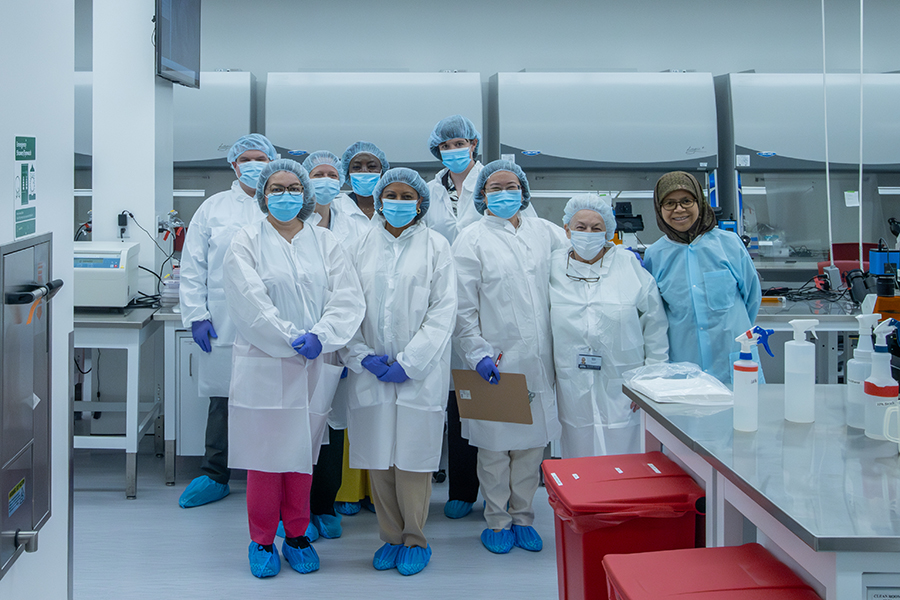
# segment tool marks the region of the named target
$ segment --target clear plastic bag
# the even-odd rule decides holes
[[[676,403],[709,406],[727,406],[733,403],[731,390],[714,377],[702,371],[698,365],[688,362],[658,363],[644,366],[625,372],[623,376],[626,385],[636,391],[659,403]]]

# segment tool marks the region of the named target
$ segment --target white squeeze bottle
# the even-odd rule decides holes
[[[859,429],[865,429],[865,405],[864,382],[871,375],[873,347],[872,340],[872,330],[881,318],[879,313],[855,316],[859,323],[859,340],[852,359],[847,362],[846,371],[847,394],[846,411],[847,425]]]
[[[896,404],[899,392],[898,384],[891,375],[891,355],[887,346],[887,336],[896,326],[898,322],[891,318],[883,320],[875,329],[874,333],[876,338],[872,361],[871,375],[865,380],[864,388],[865,400],[865,433],[867,437],[878,440],[885,440],[884,431],[884,421],[887,408]]]
[[[815,326],[819,324],[818,319],[796,319],[789,322],[794,331],[794,340],[785,343],[784,350],[784,386],[785,398],[784,407],[786,420],[798,423],[812,423],[815,419],[815,345],[805,340],[807,330],[815,337]]]
[[[752,359],[752,347],[758,343],[762,343],[768,353],[772,355],[767,343],[768,336],[772,334],[774,330],[767,330],[757,326],[736,337],[735,341],[741,344],[740,360],[733,362],[733,426],[735,430],[746,432],[755,432],[758,428],[758,394],[759,364]]]

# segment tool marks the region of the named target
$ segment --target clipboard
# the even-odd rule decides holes
[[[484,380],[476,371],[464,370],[452,370],[457,402],[461,418],[522,424],[529,425],[533,423],[525,375],[517,373],[501,373],[499,384],[491,384]]]

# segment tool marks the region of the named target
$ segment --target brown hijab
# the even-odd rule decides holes
[[[682,243],[688,244],[698,237],[711,230],[717,226],[717,219],[698,181],[692,174],[681,171],[673,171],[663,175],[656,184],[654,191],[654,205],[658,227],[671,240]],[[687,232],[679,232],[672,228],[663,218],[661,205],[664,198],[675,190],[684,190],[693,195],[697,201],[699,210],[698,218]]]

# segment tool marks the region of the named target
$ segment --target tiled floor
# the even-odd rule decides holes
[[[245,480],[233,479],[230,496],[215,504],[186,510],[178,507],[177,498],[197,471],[183,467],[173,488],[163,485],[163,459],[153,456],[151,439],[147,438],[139,455],[137,500],[124,499],[124,456],[123,452],[76,450],[74,510],[75,554],[74,592],[76,600],[130,599],[307,598],[413,599],[556,599],[557,585],[552,513],[545,489],[540,487],[535,498],[536,528],[545,541],[542,553],[530,553],[515,547],[509,555],[493,555],[483,548],[478,537],[484,526],[480,505],[466,519],[448,520],[442,510],[448,491],[447,483],[435,484],[426,532],[434,552],[430,565],[420,574],[405,578],[395,571],[379,572],[371,568],[372,555],[379,546],[376,517],[367,511],[343,519],[344,536],[336,540],[321,539],[314,544],[323,565],[317,573],[301,576],[283,562],[280,575],[262,581],[249,573],[247,553],[249,543],[245,499]]]

